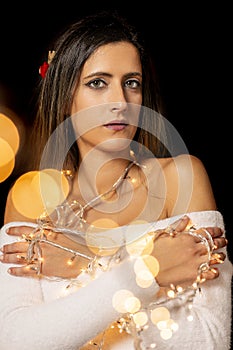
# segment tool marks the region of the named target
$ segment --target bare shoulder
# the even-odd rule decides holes
[[[185,212],[207,210],[216,210],[216,205],[214,195],[208,174],[202,161],[198,157],[188,154],[182,154],[175,157],[152,159],[148,160],[151,170],[156,162],[160,165],[166,185],[166,212],[170,215],[177,215]]]
[[[174,176],[174,171],[177,172],[181,171],[187,173],[191,171],[198,170],[205,170],[204,166],[200,159],[192,155],[188,154],[182,154],[174,157],[158,158],[150,158],[145,161],[145,165],[151,169],[152,169],[159,165],[162,170],[166,173],[172,172]]]
[[[174,160],[177,170],[177,174],[179,182],[179,190],[183,195],[178,196],[183,200],[188,193],[189,199],[187,205],[187,211],[193,211],[216,210],[216,204],[213,191],[212,186],[210,182],[209,176],[203,163],[200,159],[195,156],[191,155],[179,155]],[[176,209],[180,211],[179,207],[179,203],[183,204],[178,199]]]
[[[161,167],[165,173],[165,175],[169,176],[170,174],[180,176],[193,176],[203,178],[203,176],[208,178],[209,181],[209,179],[205,167],[202,161],[197,157],[193,155],[187,154],[182,154],[175,157],[161,158],[159,158],[156,160],[160,163]]]

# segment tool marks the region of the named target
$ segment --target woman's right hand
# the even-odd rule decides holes
[[[68,279],[77,277],[77,276],[82,270],[86,269],[89,262],[90,261],[86,258],[77,255],[73,260],[74,254],[68,250],[76,251],[93,258],[93,254],[86,244],[81,244],[76,241],[74,241],[61,233],[56,233],[45,229],[45,233],[47,237],[47,242],[40,242],[40,246],[42,258],[42,265],[40,277],[44,276],[51,277],[56,277]],[[16,265],[9,268],[8,272],[12,275],[20,277],[38,277],[37,263],[27,263],[27,254],[29,246],[29,242],[20,241],[16,241],[13,243],[7,244],[1,247],[2,254],[1,258],[1,262]],[[7,232],[10,236],[21,237],[30,237],[33,233],[34,229],[29,226],[13,226],[8,228]],[[56,245],[68,248],[67,250],[59,249]],[[55,245],[48,244],[49,241],[55,244]],[[38,258],[36,253],[33,258]]]
[[[152,255],[158,260],[160,269],[156,277],[157,283],[162,287],[169,287],[170,285],[186,287],[191,285],[196,279],[198,274],[198,270],[201,264],[208,262],[207,250],[204,244],[201,243],[199,239],[188,234],[181,234],[185,230],[190,221],[189,217],[185,216],[172,225],[176,233],[173,237],[166,233],[159,236],[154,243],[154,249]],[[219,276],[219,272],[215,265],[223,262],[226,256],[223,252],[218,252],[218,249],[225,247],[228,241],[222,236],[223,232],[219,227],[205,227],[205,230],[208,230],[213,240],[214,245],[214,249],[210,263],[211,268],[207,271],[202,273],[201,276],[202,280],[211,280],[216,278]],[[205,236],[204,230],[200,229],[195,231],[204,235]]]

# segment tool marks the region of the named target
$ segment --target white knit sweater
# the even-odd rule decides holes
[[[155,282],[150,288],[140,288],[135,281],[133,261],[126,259],[101,275],[86,286],[66,296],[62,296],[61,292],[68,283],[17,277],[10,276],[7,272],[9,264],[0,264],[0,350],[58,350],[99,349],[92,345],[88,345],[89,341],[95,337],[119,318],[119,313],[112,307],[112,297],[117,290],[124,289],[130,290],[145,304],[152,301],[156,292],[159,288]],[[187,321],[186,309],[180,301],[175,300],[164,305],[169,309],[172,318],[178,325],[178,329],[169,340],[162,340],[157,327],[150,327],[142,333],[142,342],[138,349],[147,349],[147,344],[156,343],[156,349],[203,350],[230,350],[231,318],[231,282],[233,266],[227,257],[223,265],[218,266],[221,274],[216,280],[205,282],[201,288],[201,294],[197,294],[194,300],[192,311],[194,317],[191,322]],[[107,332],[104,350],[129,350],[136,349],[132,335],[116,332],[110,328]],[[222,215],[217,211],[188,213],[196,227],[217,226],[224,228]],[[5,230],[10,226],[25,225],[25,222],[13,222],[2,227],[0,234],[0,246],[11,242],[15,239],[7,235]],[[154,229],[167,227],[170,223],[175,221],[178,216],[153,223]],[[151,224],[147,227],[151,230]]]

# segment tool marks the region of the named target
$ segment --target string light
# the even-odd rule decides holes
[[[193,321],[192,307],[193,301],[197,293],[201,291],[200,285],[204,281],[202,274],[210,269],[210,261],[214,246],[212,238],[209,233],[204,236],[197,231],[193,225],[188,230],[178,233],[169,227],[161,231],[149,232],[149,236],[153,238],[155,244],[157,239],[163,234],[168,234],[173,240],[179,234],[188,234],[198,239],[207,248],[207,261],[199,266],[196,279],[190,286],[183,288],[182,286],[171,284],[167,290],[165,296],[154,301],[142,307],[140,300],[134,296],[132,292],[125,290],[117,292],[113,297],[113,306],[122,316],[108,329],[118,329],[119,334],[125,332],[133,336],[136,343],[142,341],[141,337],[144,331],[148,331],[149,327],[156,327],[162,339],[170,339],[174,332],[178,331],[178,325],[171,317],[169,310],[169,303],[176,299],[181,299],[187,313],[187,322]],[[50,233],[56,231],[56,227],[50,227],[46,221],[39,221],[39,224],[30,235],[23,235],[22,239],[29,243],[26,260],[29,268],[37,272],[38,275],[51,281],[68,281],[65,289],[61,291],[61,295],[66,295],[73,292],[79,288],[83,288],[92,280],[98,277],[100,273],[107,271],[122,260],[124,246],[119,246],[110,256],[102,255],[88,255],[61,245],[49,240]],[[71,254],[71,258],[67,261],[67,265],[71,267],[76,263],[76,259],[81,257],[87,260],[86,268],[82,269],[76,278],[71,278],[67,279],[55,276],[43,276],[42,272],[42,268],[44,261],[40,245],[41,243],[51,245],[59,249],[65,250]],[[135,249],[127,249],[125,246],[124,255],[126,250],[130,260],[133,256],[136,262],[134,271],[136,283],[140,283],[143,288],[147,288],[151,285],[150,280],[154,280],[155,276],[159,271],[159,264],[151,254],[136,256],[141,249],[137,249],[137,254],[135,254]],[[99,341],[94,340],[89,344],[100,350],[103,348],[106,330]],[[155,339],[148,339],[147,349],[152,349],[156,347]],[[143,248],[141,254],[147,251]],[[142,284],[143,279],[146,283]],[[22,255],[17,257],[21,259]],[[145,273],[145,277],[141,276]],[[215,256],[216,259],[220,257]]]

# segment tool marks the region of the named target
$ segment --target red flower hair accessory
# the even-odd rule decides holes
[[[39,68],[39,73],[42,77],[43,78],[45,77],[47,70],[55,54],[55,51],[49,51],[48,54],[48,59],[46,63],[46,61],[44,62],[43,63]]]

